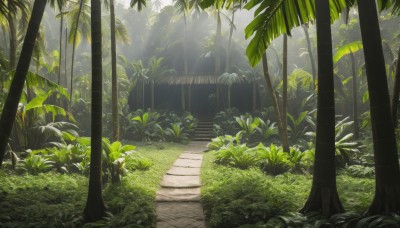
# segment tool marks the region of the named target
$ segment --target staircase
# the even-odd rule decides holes
[[[213,136],[212,134],[213,126],[213,117],[211,116],[197,116],[198,121],[197,126],[195,130],[195,134],[193,140],[194,141],[210,141]]]

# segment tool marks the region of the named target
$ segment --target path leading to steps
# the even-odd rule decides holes
[[[203,210],[200,201],[200,189],[201,185],[200,178],[200,171],[204,149],[206,149],[206,142],[191,142],[185,151],[181,154],[172,167],[163,178],[160,189],[157,192],[156,200],[157,220],[156,228],[206,228],[205,224]]]

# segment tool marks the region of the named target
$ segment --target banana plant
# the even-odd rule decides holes
[[[162,131],[162,129],[158,123],[156,122],[159,116],[158,114],[154,114],[150,112],[146,112],[141,115],[136,116],[131,119],[133,122],[133,129],[135,132],[135,136],[140,140],[148,141],[150,139],[159,137]]]

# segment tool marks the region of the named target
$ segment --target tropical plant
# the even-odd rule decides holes
[[[270,175],[275,175],[273,176],[289,171],[292,166],[292,165],[289,159],[288,153],[284,152],[282,147],[274,146],[276,145],[272,144],[268,147],[267,147],[260,143],[260,144],[252,149],[256,151],[260,159],[261,167],[264,172]]]
[[[257,129],[260,141],[265,142],[278,135],[278,130],[276,126],[276,123],[269,120],[265,121],[260,118],[260,123]]]
[[[39,174],[40,173],[48,171],[52,168],[53,168],[53,162],[44,157],[40,155],[36,154],[29,150],[28,152],[31,152],[22,162],[23,162],[23,166],[25,170],[26,169],[28,173],[35,175]]]
[[[311,112],[307,111],[303,111],[296,117],[292,116],[289,112],[287,115],[289,120],[288,125],[289,138],[292,144],[304,144],[304,142],[306,134],[314,123],[311,116]],[[311,122],[311,127],[310,125]]]
[[[102,142],[103,142],[103,171],[104,175],[103,179],[108,180],[107,176],[111,178],[112,183],[119,183],[121,176],[126,175],[127,171],[125,167],[125,157],[131,155],[136,147],[132,145],[122,145],[122,143],[118,141],[111,143],[107,138],[103,138]]]
[[[21,52],[21,57],[18,63],[17,68],[15,73],[3,109],[0,121],[0,129],[2,129],[0,136],[0,168],[3,161],[3,159],[11,132],[18,107],[19,102],[22,92],[26,78],[27,73],[29,69],[30,62],[32,55],[39,28],[38,24],[41,22],[46,5],[46,1],[35,1],[32,10],[35,13],[31,16],[27,30],[27,36],[25,36],[23,46]]]
[[[185,133],[185,128],[183,127],[179,124],[170,124],[172,125],[168,128],[164,130],[166,139],[175,142],[180,142],[185,141],[188,139],[188,135],[189,134]]]
[[[158,118],[159,118],[159,114],[155,112],[146,112],[141,115],[136,116],[131,119],[133,122],[133,126],[132,126],[134,133],[134,138],[141,140],[148,141],[152,139],[156,139],[161,137],[162,132],[162,128],[161,127],[157,122]]]
[[[236,145],[232,144],[228,144],[228,145],[221,148],[217,151],[215,153],[215,163],[219,164],[228,165],[236,168],[243,169],[248,169],[248,168],[256,166],[258,164],[258,160],[257,153],[255,153],[255,151],[249,149],[246,144],[242,144]]]
[[[261,122],[261,119],[258,117],[253,118],[251,115],[245,116],[241,115],[243,116],[237,117],[234,118],[239,126],[240,131],[241,131],[245,141],[250,142],[251,142],[252,136],[257,133],[257,130]]]
[[[131,159],[131,160],[129,168],[133,169],[131,170],[136,170],[145,171],[150,169],[153,164],[152,160],[148,158],[141,156],[137,154]]]

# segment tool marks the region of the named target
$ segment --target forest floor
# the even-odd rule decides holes
[[[205,227],[205,220],[202,206],[200,200],[200,189],[201,185],[200,178],[200,172],[203,155],[203,150],[206,149],[206,142],[191,142],[188,147],[179,157],[164,177],[157,192],[156,200],[157,222],[156,228],[165,228],[169,227],[184,228],[188,227],[197,228],[197,227],[201,228]]]

